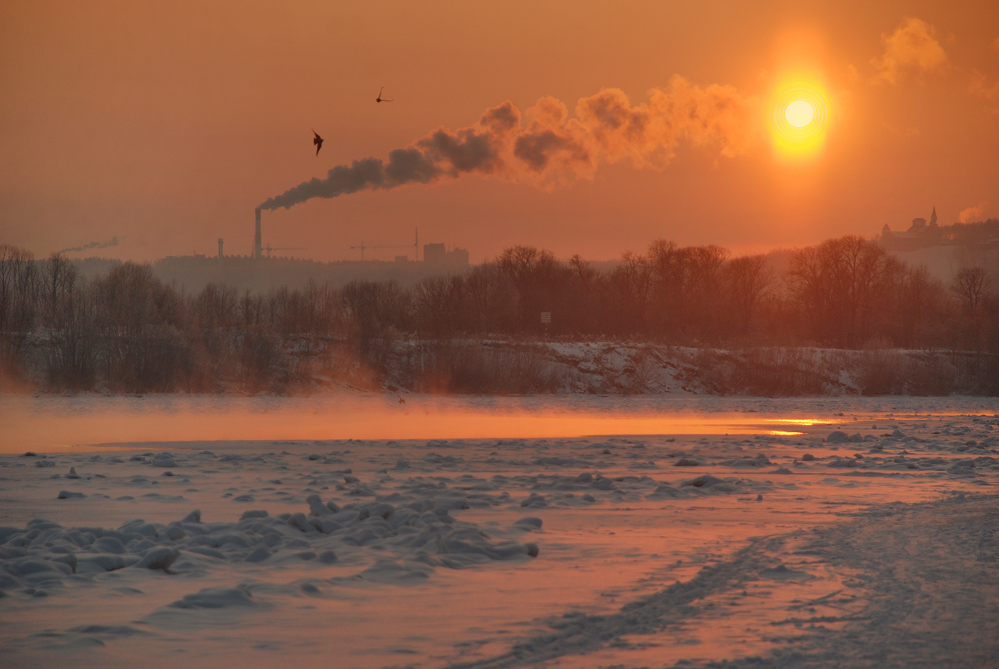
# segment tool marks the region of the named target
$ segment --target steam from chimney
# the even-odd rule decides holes
[[[759,139],[758,100],[743,96],[732,86],[711,85],[703,89],[676,75],[666,89],[651,89],[648,103],[632,105],[623,90],[609,88],[577,102],[574,118],[569,117],[567,105],[552,97],[544,97],[523,114],[510,100],[486,111],[475,125],[455,131],[440,128],[407,147],[389,152],[388,161],[370,157],[330,169],[325,179],[314,178],[265,201],[259,209],[288,208],[315,197],[332,198],[364,190],[389,189],[411,183],[428,183],[469,174],[487,175],[546,187],[562,181],[591,177],[598,165],[630,158],[635,167],[661,169],[671,162],[681,141],[686,140],[696,146],[716,147],[724,157],[740,155]]]
[[[93,241],[82,246],[64,249],[58,252],[60,254],[70,252],[82,251],[92,249],[99,249],[117,246],[119,242],[119,238],[114,235],[111,239],[103,242]]]
[[[960,223],[965,224],[973,221],[985,219],[986,201],[978,205],[966,208],[959,213],[958,219]]]

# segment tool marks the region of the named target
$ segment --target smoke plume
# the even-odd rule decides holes
[[[882,57],[874,59],[872,63],[878,71],[876,81],[894,85],[900,82],[906,72],[916,72],[921,73],[941,71],[946,68],[948,59],[944,50],[936,38],[936,31],[933,26],[917,18],[908,18],[889,36],[882,36],[885,48]]]
[[[965,224],[970,222],[984,219],[985,215],[986,202],[984,202],[976,206],[969,207],[961,211],[958,218],[960,223]]]
[[[412,183],[427,183],[473,173],[546,186],[563,181],[591,177],[598,165],[628,159],[638,168],[663,168],[674,158],[678,145],[685,140],[696,146],[716,147],[724,157],[733,157],[746,151],[758,137],[758,100],[744,97],[731,86],[712,85],[701,88],[676,75],[667,88],[650,90],[648,103],[633,105],[623,91],[611,88],[579,100],[571,119],[566,105],[553,97],[545,97],[523,113],[510,101],[487,110],[475,125],[454,131],[442,127],[415,141],[411,146],[390,152],[387,161],[370,157],[330,169],[325,179],[314,178],[262,203],[260,209],[288,208],[315,197],[332,198],[364,190],[389,189]]]
[[[103,242],[97,241],[93,241],[79,247],[67,248],[57,252],[61,254],[69,252],[83,251],[93,249],[99,249],[117,246],[119,242],[118,236],[114,236],[110,239]]]

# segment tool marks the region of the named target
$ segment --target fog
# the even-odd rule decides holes
[[[0,409],[5,425],[0,437],[0,452],[16,453],[28,450],[90,450],[97,444],[186,442],[284,440],[288,441],[325,440],[543,438],[607,435],[683,434],[690,435],[780,434],[789,435],[822,431],[830,423],[865,419],[882,412],[944,416],[972,411],[994,413],[994,400],[962,398],[883,398],[859,412],[850,398],[804,398],[792,400],[705,397],[699,398],[554,396],[513,398],[459,397],[407,394],[403,404],[395,394],[355,394],[322,394],[311,397],[227,397],[207,395],[115,396],[0,396]]]

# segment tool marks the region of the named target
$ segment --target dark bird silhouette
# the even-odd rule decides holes
[[[404,404],[406,403],[404,399],[400,397],[398,399],[399,404]]]
[[[321,149],[324,139],[313,129],[314,134],[315,136],[313,141],[316,146],[316,155],[318,155],[320,149]]]
[[[390,102],[395,101],[392,99],[385,99],[381,98],[382,93],[384,89],[382,86],[376,99],[377,104],[378,103],[385,102]]]

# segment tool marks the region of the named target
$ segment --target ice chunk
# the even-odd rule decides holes
[[[244,587],[229,588],[215,587],[205,589],[193,594],[186,595],[182,599],[169,604],[170,607],[184,609],[218,609],[251,607],[256,604],[249,590]]]
[[[110,637],[125,637],[137,635],[148,634],[148,632],[126,625],[99,625],[95,624],[74,627],[69,630],[77,633]]]
[[[186,537],[188,535],[179,523],[172,523],[165,529],[165,534],[167,538],[173,541],[178,541]]]
[[[521,501],[520,506],[530,508],[539,508],[545,507],[549,506],[545,497],[536,493],[532,493],[529,497]]]
[[[125,546],[123,544],[118,538],[112,537],[101,537],[94,542],[93,547],[105,553],[120,555],[126,552]]]
[[[112,554],[100,554],[96,555],[82,555],[78,558],[77,573],[96,573],[112,571],[125,568],[127,564],[123,556]]]
[[[263,561],[271,557],[272,553],[264,546],[258,546],[246,557],[246,561],[255,563]]]
[[[660,482],[654,492],[649,495],[650,498],[665,497],[675,498],[683,496],[683,493],[679,490],[675,488],[667,482]]]
[[[535,517],[524,517],[515,522],[515,526],[519,527],[526,530],[540,530],[543,522],[541,518]]]
[[[306,502],[309,504],[311,516],[326,516],[331,515],[334,513],[330,508],[323,504],[322,500],[318,494],[311,494],[306,497]]]
[[[425,582],[433,571],[431,567],[423,564],[412,562],[398,562],[387,560],[381,560],[359,574],[362,579],[379,583],[399,585],[413,585]]]
[[[688,458],[681,458],[675,462],[674,466],[682,467],[695,466],[701,466],[700,462],[696,460]]]
[[[761,570],[760,575],[764,579],[783,581],[808,581],[816,578],[806,572],[789,569],[786,565],[782,564],[775,567]]]
[[[159,547],[149,550],[144,557],[134,566],[142,568],[167,570],[176,560],[180,555],[180,551],[169,547]]]
[[[706,474],[704,474],[693,479],[682,483],[682,486],[688,486],[702,489],[706,489],[725,484],[725,480]]]
[[[161,452],[156,454],[151,462],[152,466],[165,468],[176,467],[177,465],[172,456],[169,452]]]
[[[59,577],[71,573],[70,565],[66,565],[47,560],[39,559],[29,557],[15,560],[4,565],[5,569],[11,574],[22,578],[40,576],[44,577],[49,576]]]

